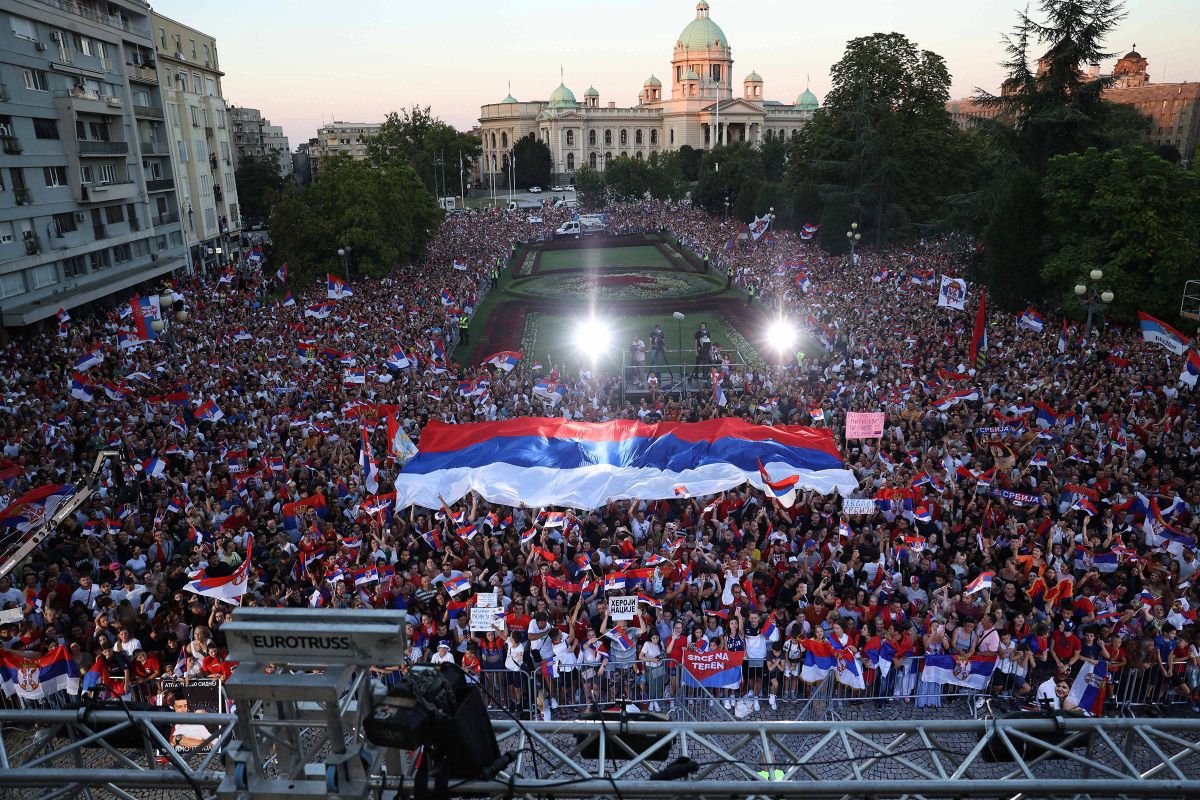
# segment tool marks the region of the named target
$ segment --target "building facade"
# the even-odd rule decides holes
[[[280,176],[285,179],[291,179],[293,168],[292,156],[288,138],[284,134],[281,126],[264,124],[263,129],[263,146],[265,151],[273,156],[279,165]]]
[[[267,121],[263,119],[260,110],[246,107],[230,106],[230,119],[234,134],[234,142],[236,154],[235,160],[249,156],[262,157],[265,153],[264,135],[263,131]]]
[[[60,307],[69,309],[146,285],[187,265],[156,60],[149,5],[139,0],[60,2],[7,0],[0,11],[0,262],[0,318],[6,327],[23,327],[52,317]]]
[[[157,149],[169,153],[175,177],[175,189],[189,262],[194,270],[210,271],[229,261],[239,247],[241,226],[235,178],[235,164],[229,110],[223,98],[217,46],[213,37],[153,12],[151,18],[157,56],[157,70],[166,112],[166,140],[151,139]]]
[[[316,138],[309,140],[308,152],[311,176],[316,177],[319,172],[321,160],[340,153],[345,154],[356,160],[366,159],[366,140],[380,129],[381,123],[349,123],[337,121],[319,127]]]
[[[723,30],[709,17],[709,3],[703,0],[696,5],[696,16],[684,29],[675,44],[667,83],[652,74],[643,84],[636,107],[619,107],[612,101],[602,104],[598,90],[588,87],[581,103],[563,82],[545,100],[519,102],[511,94],[502,101],[481,107],[480,126],[483,149],[481,172],[485,184],[503,171],[517,139],[532,135],[550,146],[556,180],[567,181],[581,164],[600,170],[614,157],[625,156],[639,159],[687,145],[701,150],[735,142],[757,143],[768,137],[789,137],[806,123],[820,104],[808,89],[792,105],[765,99],[763,78],[753,71],[743,78],[739,92],[735,92],[732,50]]]
[[[1105,99],[1113,102],[1133,106],[1151,121],[1145,137],[1153,145],[1170,145],[1177,149],[1185,164],[1197,157],[1197,149],[1200,144],[1200,83],[1192,82],[1155,84],[1150,81],[1149,61],[1138,52],[1135,47],[1122,57],[1113,68],[1111,85],[1102,93]],[[997,109],[983,106],[970,99],[949,101],[946,106],[948,111],[960,127],[966,128],[976,119],[996,117]],[[1100,64],[1091,64],[1086,75],[1093,79],[1101,77]]]

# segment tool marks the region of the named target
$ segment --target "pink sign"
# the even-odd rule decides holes
[[[848,412],[846,419],[846,439],[859,439],[880,438],[883,432],[885,420],[885,412]]]

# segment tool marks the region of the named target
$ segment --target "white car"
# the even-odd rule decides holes
[[[573,192],[575,191],[575,186],[573,185],[568,185],[564,187],[564,191]]]
[[[529,190],[530,193],[539,194],[544,190],[539,186],[532,186]]]
[[[564,191],[563,187],[556,185],[552,187],[551,191],[556,192],[560,192]]]

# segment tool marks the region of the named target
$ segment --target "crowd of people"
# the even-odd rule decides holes
[[[1086,339],[1047,308],[1041,333],[999,312],[988,313],[986,364],[967,363],[977,294],[962,312],[937,307],[933,276],[963,274],[976,246],[957,238],[858,250],[854,261],[826,254],[797,231],[739,239],[746,226],[690,208],[649,201],[608,209],[609,233],[664,230],[798,324],[805,335],[773,365],[726,367],[724,406],[709,391],[623,402],[618,376],[595,374],[571,360],[542,366],[521,361],[512,372],[454,361],[453,337],[523,242],[547,236],[572,212],[547,208],[535,223],[524,212],[476,211],[447,216],[422,261],[383,280],[354,280],[330,302],[327,284],[290,285],[281,266],[255,257],[221,274],[177,278],[164,330],[138,345],[137,313],[127,305],[62,321],[60,334],[14,337],[0,354],[3,507],[41,486],[83,484],[101,448],[124,455],[101,470],[96,492],[0,581],[0,609],[21,609],[20,619],[0,624],[0,647],[36,655],[65,645],[96,692],[150,696],[161,678],[231,675],[222,629],[235,605],[405,609],[409,618],[407,663],[454,661],[479,679],[496,674],[492,702],[553,712],[635,694],[654,707],[687,692],[678,667],[686,651],[724,650],[745,655],[742,685],[704,694],[709,703],[748,702],[759,712],[813,691],[804,666],[828,644],[863,677],[862,698],[936,706],[946,686],[922,677],[921,658],[949,653],[962,663],[990,659],[1007,695],[1060,702],[1079,669],[1106,664],[1108,699],[1148,706],[1169,701],[1200,702],[1196,535],[1200,534],[1200,439],[1195,390],[1179,383],[1181,360],[1127,327],[1099,324]],[[387,490],[428,420],[459,423],[535,415],[594,421],[622,418],[693,421],[733,415],[763,425],[813,425],[831,428],[870,510],[847,515],[842,498],[802,492],[788,508],[749,485],[714,497],[618,500],[550,523],[544,509],[494,506],[475,494],[441,508],[392,508]],[[612,619],[604,580],[615,573],[640,576],[617,592],[644,595],[634,620]],[[886,411],[883,438],[844,440],[846,413]],[[249,577],[236,601],[190,590],[196,577],[219,581],[241,570]],[[485,634],[469,631],[467,610],[492,595],[503,624]],[[10,513],[2,537],[7,551],[28,533]],[[363,474],[360,437],[369,439],[379,474]],[[567,388],[562,398],[533,391],[542,378]],[[378,667],[385,683],[407,667]]]

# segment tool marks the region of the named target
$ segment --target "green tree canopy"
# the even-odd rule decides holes
[[[1051,158],[1045,180],[1048,255],[1041,273],[1052,296],[1061,298],[1069,309],[1074,285],[1084,280],[1088,271],[1098,267],[1104,271],[1103,288],[1111,289],[1116,296],[1109,313],[1119,318],[1132,321],[1139,309],[1168,320],[1176,319],[1185,281],[1200,275],[1200,177],[1194,171],[1183,170],[1142,147],[1102,152],[1092,147],[1085,152]]]
[[[337,249],[349,248],[351,271],[383,278],[395,267],[406,265],[420,257],[443,215],[434,198],[412,168],[403,163],[378,170],[365,161],[355,161],[345,155],[335,155],[323,163],[317,181],[277,202],[272,215],[272,237],[279,260],[290,263],[295,282],[314,277],[328,271],[341,272]]]
[[[366,139],[367,160],[378,169],[386,169],[403,164],[413,169],[430,192],[457,195],[469,176],[473,173],[473,167],[480,157],[482,144],[477,136],[459,131],[433,115],[429,106],[421,107],[415,105],[409,109],[389,113],[377,133]]]
[[[279,162],[273,155],[261,156],[247,155],[239,157],[235,177],[238,197],[243,218],[265,220],[270,218],[272,205],[276,202],[285,182],[282,176]]]
[[[789,144],[788,195],[800,199],[815,189],[823,203],[833,202],[850,213],[876,242],[917,233],[922,225],[934,223],[945,211],[943,198],[962,189],[970,170],[950,162],[962,149],[959,140],[962,136],[946,110],[950,77],[942,57],[928,50],[921,50],[900,33],[879,33],[849,41],[842,59],[832,67],[833,87],[811,121],[795,135]]]
[[[765,179],[761,154],[749,143],[737,142],[729,145],[717,146],[705,153],[701,161],[699,180],[693,194],[693,201],[713,214],[725,214],[727,209],[731,215],[748,222],[752,217],[766,212],[766,208],[757,208],[755,204]]]
[[[515,163],[516,186],[521,189],[527,189],[533,186],[547,187],[551,185],[552,177],[552,158],[548,145],[538,140],[532,133],[514,142],[513,159]],[[506,162],[504,168],[506,183],[512,167],[512,162]]]
[[[576,200],[582,208],[589,210],[599,210],[604,208],[607,202],[607,197],[605,181],[603,174],[587,165],[582,165],[575,173]]]

